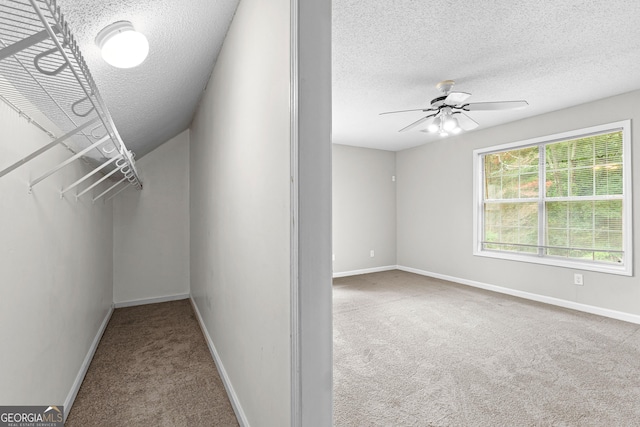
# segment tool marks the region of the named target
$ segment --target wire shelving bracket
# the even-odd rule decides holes
[[[0,0],[0,99],[52,138],[51,142],[0,171],[0,178],[59,144],[66,146],[73,153],[71,157],[29,183],[29,189],[74,161],[81,157],[99,166],[61,191],[61,195],[80,184],[97,172],[102,172],[104,177],[76,195],[76,199],[108,178],[115,179],[115,184],[94,198],[94,202],[120,187],[108,200],[130,186],[142,189],[142,184],[135,165],[134,154],[128,150],[120,136],[72,34],[55,0]],[[63,136],[56,137],[43,121],[52,124]],[[35,117],[45,117],[36,121]]]

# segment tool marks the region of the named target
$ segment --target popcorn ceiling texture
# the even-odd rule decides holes
[[[81,50],[125,144],[139,158],[189,127],[198,102],[205,87],[238,3],[238,0],[70,0],[57,0],[80,46]],[[128,20],[147,37],[150,47],[149,55],[143,64],[133,69],[117,69],[105,63],[95,42],[95,37],[101,29],[112,23],[121,20]]]
[[[379,112],[426,107],[431,99],[441,94],[434,86],[440,81],[453,78],[457,84],[453,89],[473,94],[468,102],[527,100],[531,106],[524,110],[501,112],[475,112],[468,114],[480,123],[480,129],[634,90],[640,87],[640,2],[633,0],[594,1],[584,0],[537,0],[437,1],[407,0],[334,0],[333,5],[333,143],[399,150],[440,138],[416,130],[398,134],[398,130],[423,116],[422,112],[380,116]]]
[[[626,92],[640,88],[640,2],[633,0],[537,0],[489,0],[480,2],[404,0],[333,0],[333,143],[396,150],[423,144],[439,138],[416,130],[400,134],[396,131],[421,117],[421,112],[379,116],[384,111],[428,107],[430,100],[440,94],[434,86],[443,79],[457,80],[454,89],[472,93],[469,102],[481,102],[525,99],[531,105],[522,111],[476,112],[469,114],[484,128]],[[146,0],[58,0],[80,43],[83,53],[125,143],[140,157],[188,127],[214,63],[239,0]],[[141,66],[128,70],[114,69],[102,60],[93,39],[104,26],[119,20],[128,20],[149,38],[150,55]]]

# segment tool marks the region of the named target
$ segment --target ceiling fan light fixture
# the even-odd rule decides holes
[[[119,68],[132,68],[139,65],[146,59],[149,49],[149,45],[145,36],[135,30],[130,21],[119,21],[109,25],[100,31],[95,39],[96,43],[101,50],[103,59],[112,66]]]
[[[457,119],[451,116],[449,116],[444,120],[443,125],[443,129],[448,132],[453,130],[459,127]]]
[[[438,116],[427,128],[428,131],[432,133],[433,133],[437,132],[440,128],[441,119]]]
[[[457,134],[477,128],[479,124],[465,113],[471,111],[487,111],[518,110],[529,105],[526,100],[512,101],[486,102],[470,103],[465,102],[472,94],[465,92],[451,92],[455,83],[452,79],[439,82],[436,88],[444,94],[431,100],[429,106],[415,109],[382,112],[380,115],[421,111],[428,114],[399,130],[401,132],[408,131],[428,122],[430,118],[435,117],[426,128],[419,131],[423,132],[438,133],[443,137],[453,134]]]

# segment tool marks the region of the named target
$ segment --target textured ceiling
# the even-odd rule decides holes
[[[444,0],[333,0],[333,139],[335,143],[399,151],[440,138],[417,130],[398,133],[399,129],[421,117],[421,112],[379,116],[384,111],[428,107],[430,99],[440,95],[435,86],[442,79],[456,80],[455,90],[472,93],[468,102],[500,101],[526,99],[530,105],[525,110],[469,113],[480,125],[481,129],[640,88],[640,3],[636,0],[538,0],[534,1],[486,0],[479,2]],[[239,0],[57,0],[72,28],[103,97],[126,144],[140,157],[188,127],[212,68]],[[150,55],[140,67],[127,70],[113,68],[104,62],[94,41],[96,35],[104,26],[119,20],[128,20],[149,39]]]
[[[427,107],[431,99],[442,94],[434,86],[446,78],[456,80],[455,90],[472,93],[468,102],[527,100],[530,106],[522,111],[480,112],[467,113],[484,128],[626,92],[640,88],[640,3],[636,0],[526,0],[455,1],[451,0],[333,0],[333,143],[391,150],[399,150],[423,144],[441,137],[416,130],[398,133],[401,128],[425,115],[421,112],[379,116],[380,112]]]
[[[61,9],[70,25],[101,94],[105,101],[124,142],[139,158],[187,128],[190,124],[196,107],[207,82],[239,0],[58,0]],[[109,24],[121,20],[130,20],[136,29],[146,35],[150,46],[149,55],[143,64],[133,69],[117,69],[104,62],[94,41],[99,31]]]

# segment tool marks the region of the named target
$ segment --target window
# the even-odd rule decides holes
[[[632,276],[630,124],[629,120],[474,151],[475,209],[474,254],[478,255],[620,274]]]

